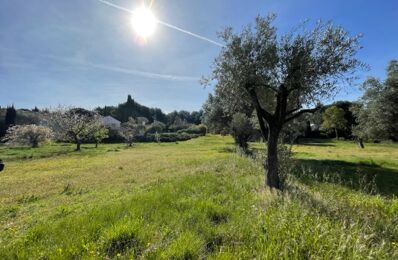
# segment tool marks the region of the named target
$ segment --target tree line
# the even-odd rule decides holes
[[[194,111],[190,112],[182,110],[180,111],[174,111],[170,113],[166,114],[159,108],[150,108],[146,106],[140,104],[133,99],[131,95],[128,95],[126,103],[122,103],[117,106],[110,106],[98,107],[95,109],[100,115],[105,116],[111,116],[117,119],[122,122],[127,122],[131,116],[133,118],[143,117],[147,118],[150,123],[157,121],[161,122],[167,125],[179,124],[183,123],[190,124],[200,124],[201,122],[202,111]]]
[[[80,151],[82,143],[95,143],[97,148],[100,143],[114,135],[119,137],[118,141],[125,142],[131,147],[134,142],[139,141],[174,142],[193,138],[207,134],[207,128],[201,125],[186,124],[180,125],[177,131],[169,132],[170,128],[160,121],[154,121],[150,124],[148,119],[141,117],[134,118],[130,116],[127,122],[123,122],[120,127],[115,128],[106,125],[102,120],[103,117],[95,111],[91,111],[80,108],[66,108],[60,107],[42,114],[40,122],[36,124],[30,124],[10,125],[7,130],[5,136],[0,140],[7,144],[12,145],[25,145],[34,148],[38,147],[42,143],[52,140],[59,142],[67,142],[76,144],[76,151]]]

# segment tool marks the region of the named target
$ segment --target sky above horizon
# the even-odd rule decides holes
[[[138,39],[132,28],[130,14],[104,4],[97,0],[0,0],[0,107],[14,104],[17,108],[50,107],[61,105],[91,108],[122,103],[130,93],[136,101],[147,106],[160,108],[168,113],[174,110],[199,110],[213,87],[203,87],[199,81],[201,77],[210,74],[212,62],[220,51],[219,46],[158,24],[154,34],[145,42]],[[364,34],[361,43],[363,47],[358,57],[370,66],[370,70],[357,72],[361,81],[368,76],[385,77],[385,69],[389,60],[398,58],[398,0],[374,1],[348,0],[325,1],[313,0],[265,0],[261,1],[217,0],[153,0],[152,9],[158,19],[218,42],[217,32],[230,25],[237,31],[254,20],[257,15],[278,14],[275,24],[281,34],[307,18],[313,23],[319,19],[332,21],[342,26],[352,34]],[[357,86],[349,86],[335,97],[336,100],[356,100],[361,94]],[[142,0],[108,0],[129,9],[134,9],[142,4]]]

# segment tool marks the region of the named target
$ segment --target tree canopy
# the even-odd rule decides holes
[[[232,119],[230,129],[231,127],[231,133],[234,139],[236,144],[245,151],[248,147],[248,142],[250,138],[254,131],[253,127],[250,120],[245,114],[241,113],[235,113]]]
[[[321,127],[324,129],[328,130],[332,130],[335,132],[336,138],[337,140],[338,138],[338,130],[346,129],[347,125],[347,121],[345,118],[345,111],[341,108],[336,107],[338,106],[332,106],[328,108],[327,108],[323,114],[322,116],[323,120]]]
[[[352,110],[356,117],[357,123],[353,130],[353,134],[359,138],[379,140],[388,139],[398,140],[398,61],[392,59],[387,68],[387,77],[385,81],[382,81],[373,77],[368,78],[363,84],[362,87],[365,92],[359,102]]]

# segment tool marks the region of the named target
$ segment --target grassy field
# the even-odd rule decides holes
[[[271,192],[264,188],[263,170],[258,160],[239,156],[232,151],[233,143],[230,137],[208,136],[181,143],[139,144],[129,150],[123,145],[103,145],[96,149],[91,145],[83,146],[83,152],[74,154],[72,145],[51,145],[36,149],[8,149],[0,146],[0,157],[7,162],[6,170],[0,174],[0,259],[29,258],[37,259],[104,258],[196,259],[201,258],[219,259],[248,258],[272,259],[277,257],[289,259],[324,258],[360,259],[364,258],[393,259],[398,257],[398,187],[398,145],[369,144],[361,151],[353,142],[309,141],[293,147],[295,163],[286,193]],[[253,148],[263,149],[263,144],[252,144]]]

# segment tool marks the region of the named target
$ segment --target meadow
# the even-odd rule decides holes
[[[294,161],[287,182],[286,190],[282,193],[265,189],[261,160],[235,154],[232,138],[212,135],[177,143],[147,143],[128,148],[122,144],[100,145],[98,149],[88,143],[80,153],[73,152],[73,146],[68,144],[50,144],[37,149],[0,147],[0,158],[6,161],[6,170],[0,173],[0,259],[69,259],[73,258],[94,259],[99,258],[144,259],[196,259],[200,258],[219,259],[244,258],[271,259],[333,258],[356,259],[370,258],[385,259],[398,259],[398,144],[366,144],[366,149],[359,149],[354,142],[325,140],[307,140],[292,147]],[[252,142],[251,146],[260,153],[265,144]]]

